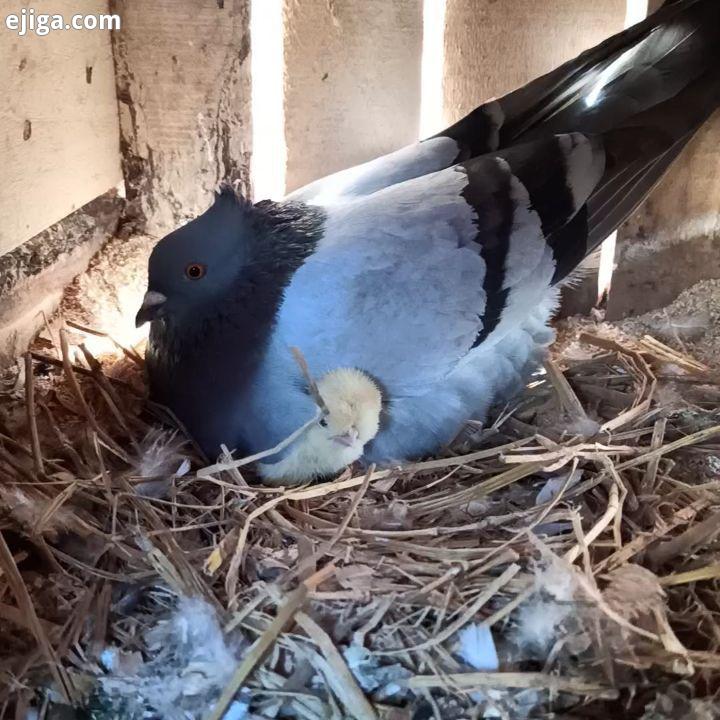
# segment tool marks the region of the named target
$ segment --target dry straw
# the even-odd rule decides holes
[[[76,325],[60,333],[59,346],[39,345],[26,359],[19,377],[9,377],[0,417],[0,635],[0,716],[42,703],[49,686],[66,702],[81,702],[99,669],[98,655],[108,644],[137,653],[143,630],[167,609],[153,600],[158,588],[204,598],[215,607],[228,631],[242,633],[249,645],[223,695],[205,717],[218,720],[242,686],[252,693],[256,714],[271,706],[297,717],[407,718],[423,702],[436,717],[492,705],[507,708],[532,690],[536,708],[589,712],[588,705],[637,718],[674,677],[690,677],[697,694],[711,693],[720,679],[719,564],[716,539],[720,531],[720,385],[710,369],[646,336],[634,342],[587,334],[579,338],[585,353],[578,359],[558,353],[523,398],[486,428],[470,427],[446,454],[402,467],[347,471],[333,481],[288,490],[257,486],[250,462],[227,455],[210,466],[180,437],[167,435],[165,455],[150,469],[145,451],[154,426],[168,415],[145,404],[140,355],[123,347],[121,357],[99,363],[81,342],[88,329]],[[540,578],[544,568],[560,563],[572,588],[572,608],[553,646],[528,660],[516,635],[524,611],[540,598],[556,602]],[[500,672],[476,671],[457,655],[457,632],[478,621],[492,627],[501,656]],[[393,697],[366,690],[344,651],[350,646],[364,648],[374,665],[403,668]],[[538,490],[549,480],[557,487],[545,502],[536,503]],[[644,580],[627,580],[639,568]]]

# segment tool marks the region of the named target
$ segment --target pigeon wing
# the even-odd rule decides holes
[[[406,181],[354,201],[328,207],[323,239],[291,280],[277,318],[275,340],[286,346],[300,346],[316,374],[344,366],[360,367],[378,378],[394,394],[415,394],[451,371],[463,357],[481,344],[495,342],[546,295],[557,267],[576,244],[585,245],[587,231],[584,204],[604,171],[604,152],[598,142],[577,133],[550,137],[491,156],[477,157],[448,169]]]
[[[460,122],[437,135],[406,146],[398,150],[361,164],[319,179],[289,194],[287,199],[301,201],[317,205],[326,206],[350,201],[411,179],[449,168],[462,160],[494,151],[499,147],[499,136],[504,117],[499,102],[492,100],[478,107]]]

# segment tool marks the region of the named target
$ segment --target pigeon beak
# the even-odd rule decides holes
[[[163,306],[167,299],[167,297],[161,293],[154,291],[148,291],[145,295],[141,306],[135,317],[135,324],[138,328],[147,322],[151,321],[159,316]]]
[[[333,436],[332,439],[343,446],[352,447],[358,439],[359,434],[355,428],[353,428],[346,433],[341,434]]]

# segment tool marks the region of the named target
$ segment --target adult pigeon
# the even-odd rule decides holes
[[[401,460],[429,453],[450,440],[469,417],[482,419],[491,403],[517,391],[551,339],[547,323],[557,303],[558,287],[580,261],[629,215],[720,102],[720,3],[716,0],[674,0],[647,19],[511,94],[483,105],[440,134],[373,161],[314,182],[280,202],[249,203],[225,187],[206,213],[159,241],[149,261],[149,289],[136,321],[152,321],[146,363],[153,397],[171,408],[210,456],[217,455],[221,442],[246,454],[272,447],[313,416],[315,407],[289,348],[300,347],[313,373],[320,376],[338,367],[356,367],[375,379],[386,401],[380,431],[364,453],[368,461]]]

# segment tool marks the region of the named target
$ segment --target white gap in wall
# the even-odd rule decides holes
[[[647,16],[648,8],[648,0],[627,0],[626,10],[625,25],[626,28],[644,20]]]
[[[617,239],[617,232],[613,232],[603,243],[601,247],[598,276],[598,303],[610,290],[614,268],[614,262]],[[641,21],[646,18],[648,9],[648,0],[627,0],[625,22],[625,28],[629,27]]]
[[[421,100],[419,130],[419,138],[423,139],[443,129],[443,107],[444,103],[443,92],[445,21],[446,7],[446,0],[424,0],[423,7],[423,36],[421,66]]]
[[[286,190],[286,167],[287,151],[285,139],[284,98],[284,45],[283,0],[252,0],[250,25],[251,43],[251,85],[252,140],[251,175],[255,201],[265,199],[282,199]]]

